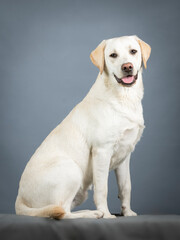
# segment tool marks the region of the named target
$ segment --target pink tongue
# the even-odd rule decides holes
[[[122,78],[122,81],[125,83],[132,83],[134,79],[134,76],[130,76]]]

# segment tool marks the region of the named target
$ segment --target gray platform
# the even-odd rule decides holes
[[[176,215],[143,215],[135,217],[118,217],[115,219],[84,219],[62,220],[57,220],[35,217],[24,216],[20,216],[4,214],[0,214],[0,240],[22,240],[20,239],[28,240],[30,239],[35,240],[39,239],[48,240],[54,240],[58,239],[67,240],[73,239],[74,240],[107,240],[117,240],[129,240],[131,239],[136,240],[147,239],[145,240],[155,239],[180,240],[180,216]]]

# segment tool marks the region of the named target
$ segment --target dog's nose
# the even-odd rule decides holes
[[[121,68],[123,72],[128,72],[126,73],[132,72],[133,68],[133,64],[131,63],[126,63],[122,65]]]

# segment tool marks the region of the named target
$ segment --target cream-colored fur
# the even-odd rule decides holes
[[[115,217],[109,213],[107,201],[108,185],[107,186],[109,170],[115,170],[119,191],[119,198],[121,199],[122,213],[125,216],[132,216],[137,214],[131,210],[130,203],[131,185],[129,169],[130,156],[141,136],[144,128],[143,112],[141,102],[143,95],[142,68],[142,61],[145,67],[150,54],[150,46],[135,36],[127,36],[123,37],[105,40],[91,53],[91,61],[101,70],[96,81],[87,95],[51,133],[47,137],[36,151],[28,163],[21,177],[18,194],[15,206],[16,214],[60,218],[77,218],[81,217],[98,218],[102,217],[107,218]],[[138,77],[135,83],[131,86],[125,86],[115,80],[114,73],[119,79],[124,76],[121,66],[128,62],[132,63],[134,67],[133,72],[134,75],[138,73]],[[97,209],[93,211],[84,210],[86,211],[71,212],[72,208],[81,203],[87,198],[87,191],[92,184],[94,188],[94,199]],[[114,51],[119,55],[115,58],[109,57]],[[130,52],[131,49],[136,49],[137,53],[133,56]]]

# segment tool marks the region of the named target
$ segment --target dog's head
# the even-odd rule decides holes
[[[107,40],[103,40],[93,52],[92,50],[90,57],[93,64],[99,68],[101,74],[105,72],[115,81],[124,86],[130,86],[134,84],[138,78],[138,73],[142,67],[143,62],[145,69],[147,66],[147,61],[150,55],[151,51],[151,47],[146,43],[140,39],[136,36],[124,36],[126,37],[115,38]]]

